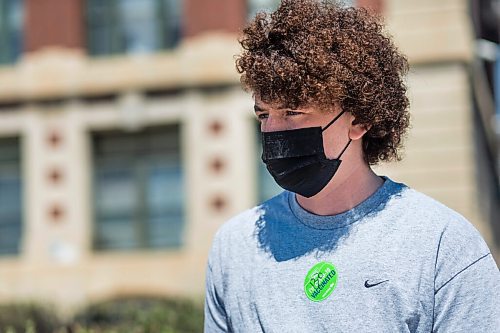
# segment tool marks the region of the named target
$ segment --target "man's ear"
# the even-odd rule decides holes
[[[353,115],[352,118],[351,123],[349,129],[349,138],[354,141],[354,140],[358,140],[362,138],[363,136],[371,127],[370,125],[361,124],[356,122],[356,120]]]

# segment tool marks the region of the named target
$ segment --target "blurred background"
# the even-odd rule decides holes
[[[69,317],[89,304],[124,297],[154,297],[189,300],[199,310],[203,300],[206,258],[214,233],[225,220],[280,191],[260,163],[259,131],[253,112],[253,99],[241,90],[233,59],[241,51],[237,39],[240,29],[257,11],[275,9],[279,0],[0,0],[0,304],[31,302],[49,305],[55,311]],[[426,193],[464,215],[478,228],[500,263],[500,138],[500,0],[351,0],[343,5],[368,7],[385,18],[388,31],[412,63],[409,77],[412,123],[403,162],[378,166],[377,171]],[[192,331],[200,330],[199,319]]]

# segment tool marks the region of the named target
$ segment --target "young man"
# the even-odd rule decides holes
[[[362,9],[343,8],[330,1],[308,0],[283,0],[281,6],[271,15],[259,14],[243,31],[241,42],[244,50],[236,62],[244,87],[254,94],[256,114],[261,123],[263,151],[262,158],[272,176],[286,191],[268,201],[235,217],[220,228],[215,237],[209,258],[206,281],[205,332],[500,332],[500,274],[487,246],[473,226],[460,215],[421,193],[374,173],[369,165],[397,158],[401,142],[409,124],[408,101],[403,79],[408,67],[406,60],[383,33],[381,23]]]

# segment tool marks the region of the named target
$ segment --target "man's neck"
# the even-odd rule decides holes
[[[335,215],[349,210],[361,203],[373,194],[383,183],[383,179],[375,174],[369,166],[363,166],[352,172],[340,183],[335,183],[335,180],[316,196],[307,198],[296,194],[299,205],[306,210],[317,215]]]

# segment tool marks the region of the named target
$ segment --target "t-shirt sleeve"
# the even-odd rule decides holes
[[[446,227],[441,236],[436,259],[434,318],[433,332],[471,332],[500,333],[500,273],[488,247],[476,229],[467,220],[461,220],[457,223],[451,223]]]
[[[220,269],[219,253],[218,248],[217,236],[216,236],[211,249],[206,270],[206,288],[204,312],[205,317],[204,320],[204,333],[209,333],[228,332],[227,317],[224,306],[223,291],[223,280],[222,273]]]

